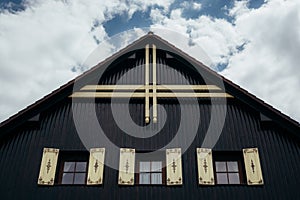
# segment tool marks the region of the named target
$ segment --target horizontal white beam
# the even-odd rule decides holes
[[[105,91],[106,90],[136,90],[138,91],[147,89],[151,89],[155,88],[158,90],[166,91],[167,90],[220,90],[222,89],[215,85],[146,85],[148,86],[144,85],[87,85],[83,87],[80,89],[85,91],[87,90],[91,90],[96,91],[101,90]]]
[[[69,96],[75,98],[144,98],[146,97],[146,93],[142,92],[93,92],[76,92]],[[157,98],[233,98],[233,96],[227,93],[197,93],[177,92],[173,93],[169,92],[157,92],[156,94]],[[149,93],[149,97],[153,97],[153,93]]]

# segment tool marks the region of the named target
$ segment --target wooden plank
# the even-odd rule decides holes
[[[156,123],[157,123],[157,96],[156,91],[157,93],[156,84],[156,70],[157,72],[156,67],[157,69],[156,60],[156,47],[153,43],[153,66],[152,64],[153,68],[153,86],[152,84],[153,88],[152,90],[153,96],[153,122]]]
[[[87,185],[99,185],[103,183],[104,162],[105,156],[105,148],[91,148],[90,151],[89,161],[88,172]]]
[[[87,91],[90,90],[96,91],[103,90],[101,91],[118,90],[131,90],[142,91],[146,89],[153,89],[153,86],[148,84],[147,86],[143,85],[87,85],[81,88],[81,90]],[[161,91],[174,90],[220,90],[222,89],[215,85],[156,85],[156,89]]]
[[[177,185],[181,185],[183,184],[182,171],[181,151],[181,148],[175,148],[171,149],[166,149],[166,169],[167,181],[166,181],[168,186]]]
[[[157,93],[157,97],[160,98],[233,98],[233,96],[227,93],[187,93],[181,92],[183,93],[177,92],[175,93]]]
[[[43,151],[43,155],[41,163],[39,176],[38,183],[40,185],[54,185],[54,182],[57,164],[59,152],[59,149],[49,148],[44,148]]]
[[[258,150],[258,148],[247,148],[243,150],[244,161],[247,178],[247,184],[250,185],[262,185],[264,184],[261,167],[259,155]]]
[[[146,87],[143,85],[87,85],[83,87],[82,86],[81,90],[85,90],[86,91],[91,90],[96,91],[101,90],[105,91],[110,90],[145,90]]]
[[[168,90],[220,90],[222,89],[215,85],[157,85],[157,89],[160,90],[165,90],[163,91]]]
[[[145,84],[146,88],[145,89],[145,122],[148,123],[150,122],[150,111],[149,94],[149,77],[150,73],[149,68],[149,44],[147,44],[145,50],[145,63],[146,61],[145,66]]]
[[[119,173],[118,184],[121,185],[134,185],[134,180],[135,162],[135,149],[125,148],[121,148],[120,151],[119,169]]]
[[[198,174],[198,183],[201,185],[213,185],[215,184],[214,177],[214,173],[212,157],[212,151],[211,149],[203,148],[198,148],[196,149],[197,155]]]
[[[133,93],[134,92],[76,92],[69,96],[72,98],[144,98],[146,97],[146,93],[141,92],[137,92]],[[157,92],[157,98],[233,98],[233,96],[227,93],[187,93],[182,92],[170,93],[161,93]],[[149,93],[149,97],[153,97],[153,93]]]

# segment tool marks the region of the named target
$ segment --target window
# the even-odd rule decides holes
[[[143,185],[160,185],[165,184],[165,172],[166,170],[164,166],[165,161],[164,160],[164,155],[166,155],[162,152],[152,152],[151,156],[144,152],[140,153],[142,154],[137,154],[136,159],[136,167],[137,171],[136,176],[136,184]]]
[[[87,162],[72,162],[66,161],[65,163],[64,161],[63,174],[62,172],[61,184],[85,184],[86,180],[87,164]]]
[[[57,183],[55,184],[68,185],[82,185],[86,184],[88,167],[88,160],[89,156],[88,152],[66,152],[62,151],[59,156],[57,178],[56,177]]]
[[[243,178],[244,176],[244,170],[242,167],[242,156],[241,154],[236,152],[222,153],[215,152],[213,156],[214,162],[215,176],[216,180],[216,184],[243,184],[244,182]]]
[[[162,161],[142,161],[140,162],[139,163],[139,184],[162,184]]]
[[[238,162],[236,161],[217,161],[216,163],[215,161],[216,172],[217,178],[216,176],[217,182],[217,184],[240,184],[240,179],[239,175]]]

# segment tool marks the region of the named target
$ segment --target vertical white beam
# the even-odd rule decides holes
[[[145,87],[146,85],[145,92],[145,122],[148,123],[150,122],[150,116],[149,109],[150,111],[149,100],[149,44],[147,44],[145,48]]]
[[[152,63],[153,71],[153,87],[152,85],[153,89],[153,123],[157,123],[157,99],[156,90],[157,90],[156,86],[157,82],[156,78],[157,74],[156,75],[157,71],[157,67],[156,63],[157,63],[156,57],[157,59],[156,52],[156,47],[153,43],[153,49],[152,47],[153,53],[153,65]]]

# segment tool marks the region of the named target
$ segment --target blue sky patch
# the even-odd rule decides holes
[[[128,19],[128,17],[126,13],[124,13],[121,15],[116,15],[113,19],[106,22],[103,25],[109,37],[110,37],[121,32],[129,30],[135,28],[149,27],[152,23],[150,16],[150,9],[149,9],[145,12],[138,11],[133,14],[132,18]]]
[[[218,72],[222,72],[223,70],[227,68],[228,64],[229,63],[218,63],[216,67],[215,67]]]
[[[2,10],[6,10],[12,12],[16,12],[25,10],[26,7],[24,6],[23,1],[24,0],[1,0],[0,3],[0,11]]]
[[[251,0],[249,3],[248,7],[251,8],[257,9],[258,8],[262,6],[265,2],[264,1],[266,0]]]
[[[224,19],[230,22],[234,19],[233,18],[227,15],[228,11],[226,11],[234,6],[234,1],[230,0],[199,0],[197,1],[185,1],[190,3],[191,4],[196,3],[200,3],[201,5],[201,9],[199,10],[187,9],[183,9],[183,11],[182,16],[187,19],[194,19],[198,18],[202,15],[211,16],[209,17],[215,18],[219,18]],[[264,4],[264,0],[250,0],[248,4],[249,9],[250,8],[254,8],[255,9],[260,7]],[[182,8],[183,1],[181,0],[177,0],[171,5],[170,10],[175,9]]]

